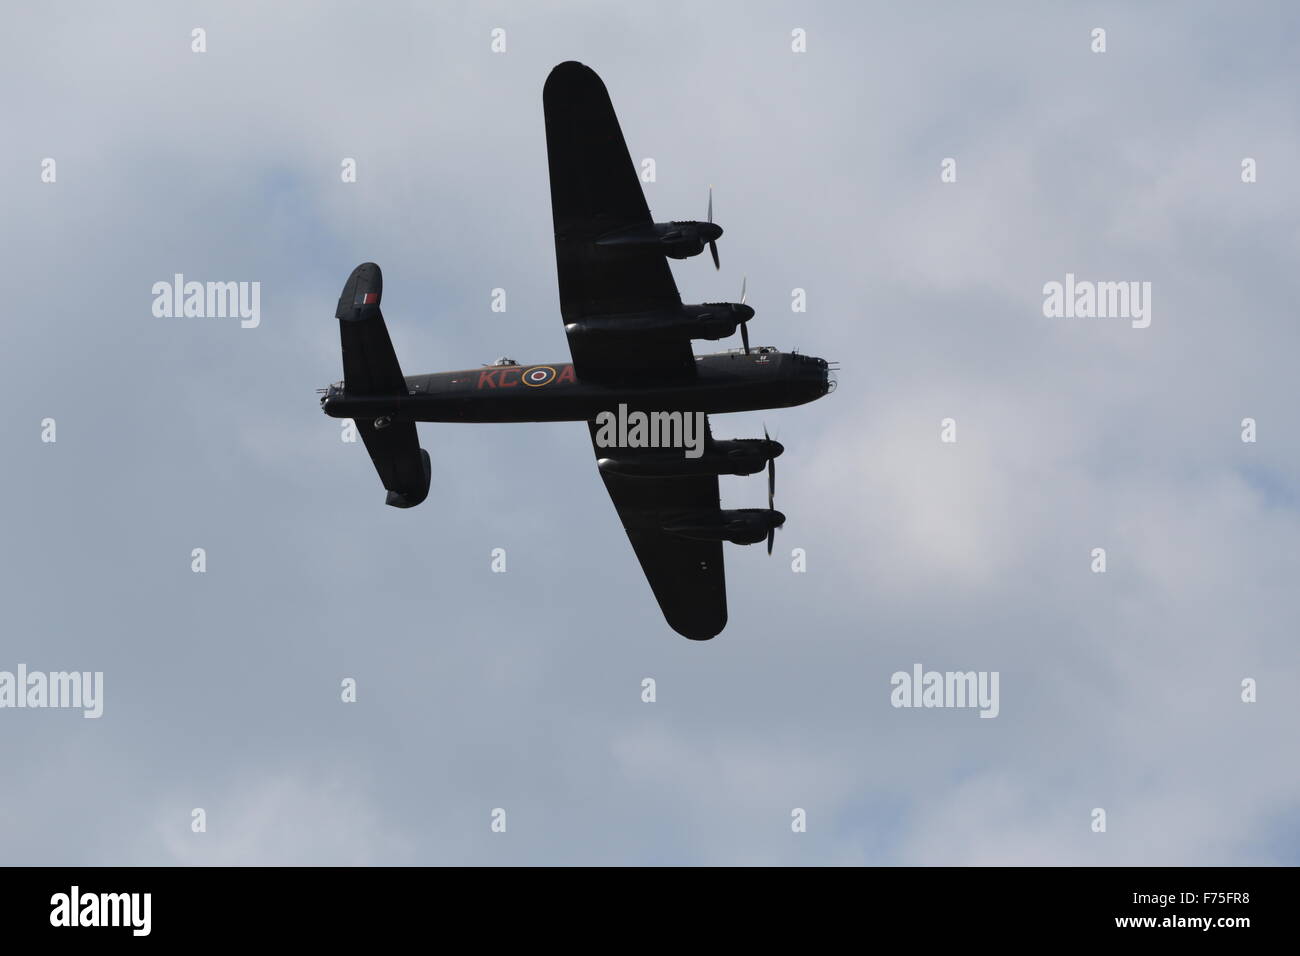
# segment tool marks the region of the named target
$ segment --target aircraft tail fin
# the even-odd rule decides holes
[[[378,264],[364,263],[352,271],[340,297],[336,311],[340,326],[344,381],[347,393],[355,396],[406,395],[406,384],[379,305],[382,294],[382,274]]]
[[[364,263],[352,271],[335,310],[340,327],[345,396],[383,396],[404,397],[408,394],[406,383],[381,312],[382,272],[376,263]],[[379,476],[388,493],[386,503],[393,507],[408,508],[420,504],[427,496],[431,479],[431,465],[428,453],[419,446],[415,423],[390,416],[374,419],[357,419],[356,425]]]
[[[427,497],[431,481],[431,462],[428,452],[419,446],[415,423],[410,421],[392,421],[382,426],[383,419],[370,420],[357,420],[356,424],[378,474],[387,492],[386,505],[407,509],[420,504]]]

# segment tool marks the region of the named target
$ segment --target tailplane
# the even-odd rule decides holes
[[[382,293],[382,272],[376,263],[363,263],[352,272],[339,299],[336,315],[340,328],[344,377],[343,397],[392,397],[399,400],[408,396],[407,386],[380,309]],[[431,463],[428,453],[419,446],[415,423],[392,414],[377,419],[353,419],[387,493],[386,504],[409,509],[427,498],[431,480]]]

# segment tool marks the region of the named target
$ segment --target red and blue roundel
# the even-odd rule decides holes
[[[534,387],[538,387],[546,385],[553,381],[556,376],[556,372],[554,368],[547,366],[538,366],[527,370],[521,376],[523,383],[528,386]]]

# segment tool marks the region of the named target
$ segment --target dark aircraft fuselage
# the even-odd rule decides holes
[[[571,362],[536,365],[500,365],[406,377],[407,396],[351,396],[339,385],[331,386],[321,402],[326,414],[337,418],[386,419],[423,422],[499,423],[510,422],[590,421],[602,412],[615,412],[621,403],[631,409],[713,413],[739,412],[800,405],[824,396],[830,388],[828,364],[820,358],[759,347],[746,354],[740,350],[696,356],[696,375],[679,379],[591,381],[578,378]]]

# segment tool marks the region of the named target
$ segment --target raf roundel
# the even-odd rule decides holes
[[[536,387],[544,386],[554,380],[556,376],[556,372],[554,368],[547,366],[539,366],[530,369],[522,375],[522,380],[525,385]]]

